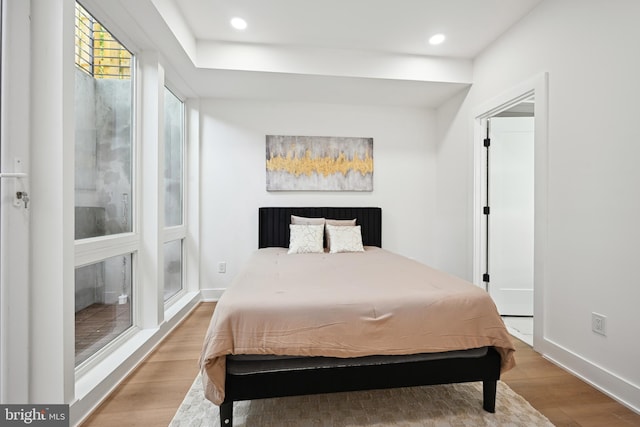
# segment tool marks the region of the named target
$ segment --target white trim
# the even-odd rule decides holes
[[[165,77],[165,86],[178,100],[184,104],[186,103],[186,98],[183,93],[179,90],[177,88],[172,82],[172,77],[171,79],[168,75],[168,71],[167,70]],[[184,113],[184,108],[183,111]]]
[[[185,238],[186,234],[186,226],[181,225],[179,226],[169,227],[164,229],[163,236],[163,242],[165,243],[170,241],[177,240]]]
[[[574,375],[605,394],[637,413],[640,414],[640,385],[632,383],[610,371],[586,359],[580,355],[558,344],[551,340],[544,338],[544,345],[545,351],[543,355],[548,360]],[[616,390],[616,393],[611,392],[610,390]]]
[[[200,177],[200,99],[190,99],[185,102],[185,158],[186,170],[185,181],[186,227],[184,261],[185,278],[184,287],[188,292],[200,291],[200,270],[201,266],[200,257],[200,194],[201,190]]]
[[[510,89],[475,108],[473,113],[474,145],[473,149],[474,161],[473,226],[473,280],[475,284],[481,285],[484,262],[483,231],[484,227],[482,219],[483,193],[482,185],[485,166],[482,160],[482,142],[485,136],[484,125],[486,119],[533,95],[535,99],[535,133],[534,137],[535,151],[535,182],[534,259],[534,349],[542,351],[543,347],[544,315],[543,299],[545,282],[545,267],[547,240],[547,205],[548,191],[547,187],[548,149],[548,73],[542,73]]]
[[[154,51],[143,51],[137,56],[140,72],[141,100],[140,106],[141,112],[141,180],[141,184],[144,189],[139,198],[140,207],[141,261],[139,265],[138,300],[136,304],[140,314],[139,326],[144,329],[157,327],[164,321],[164,296],[163,292],[164,274],[163,262],[164,208],[164,187],[163,183],[164,169],[164,70],[159,61],[159,54]]]
[[[202,296],[202,300],[205,302],[214,302],[218,301],[223,294],[226,289],[227,288],[210,288],[208,289],[202,289],[200,292]]]
[[[120,255],[136,252],[140,249],[139,236],[131,233],[120,234],[103,238],[96,238],[79,240],[75,241],[75,266],[77,267],[101,261],[105,259]]]
[[[140,329],[134,325],[125,330],[118,336],[106,344],[89,357],[83,362],[75,368],[75,375],[76,379],[82,377],[87,374],[92,372],[106,360],[110,358],[114,353],[118,353],[122,347],[130,346],[131,339],[135,341],[136,337],[141,333]],[[108,372],[102,372],[106,375]],[[76,391],[76,396],[78,395],[78,391]]]

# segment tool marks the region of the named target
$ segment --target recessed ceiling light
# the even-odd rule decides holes
[[[438,45],[444,42],[445,38],[446,38],[444,34],[439,33],[432,36],[429,40],[429,44],[434,45]]]
[[[243,19],[239,17],[235,17],[231,19],[230,23],[232,27],[238,30],[243,30],[247,28],[247,22]]]

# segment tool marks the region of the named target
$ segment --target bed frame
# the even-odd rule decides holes
[[[220,425],[232,427],[233,402],[237,401],[310,394],[403,387],[479,381],[483,381],[483,408],[490,413],[495,412],[496,389],[500,374],[501,357],[492,346],[484,349],[420,355],[400,356],[372,356],[346,359],[318,357],[307,358],[228,356],[225,383],[225,400],[220,406]],[[339,219],[357,219],[357,224],[361,226],[364,246],[381,246],[381,209],[368,207],[337,208],[331,207],[268,207],[259,209],[259,248],[272,247],[288,247],[290,215]]]

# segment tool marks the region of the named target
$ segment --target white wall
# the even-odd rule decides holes
[[[438,111],[438,201],[442,212],[465,212],[457,216],[437,215],[438,228],[465,230],[446,237],[443,256],[449,268],[469,278],[472,232],[468,218],[472,217],[469,189],[473,188],[472,174],[462,172],[472,169],[469,141],[474,108],[544,71],[549,73],[548,112],[548,184],[547,241],[544,284],[544,340],[541,350],[550,357],[640,411],[640,342],[638,338],[640,287],[636,266],[640,257],[640,198],[638,193],[640,148],[639,105],[636,99],[640,91],[640,28],[637,24],[640,2],[633,0],[598,1],[547,0],[475,60],[474,85],[466,97],[451,100]],[[591,311],[606,315],[608,336],[603,337],[591,332]],[[453,185],[453,192],[445,191]]]
[[[468,124],[469,106],[465,101],[469,95],[467,90],[450,99],[436,111],[437,132],[436,149],[436,170],[437,170],[435,235],[438,248],[434,266],[435,267],[469,280],[472,278],[472,226],[471,207],[473,200],[473,129]]]
[[[252,252],[257,249],[257,209],[262,206],[381,206],[383,214],[383,247],[427,263],[433,259],[433,226],[435,211],[435,115],[432,110],[409,108],[244,101],[210,99],[201,101],[201,168],[202,172],[201,219],[201,288],[206,289],[225,289]],[[374,192],[267,192],[265,180],[265,138],[266,134],[287,135],[374,137]],[[227,261],[227,274],[216,273],[219,261]]]

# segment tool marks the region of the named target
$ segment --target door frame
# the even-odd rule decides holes
[[[530,97],[535,96],[534,139],[534,172],[535,176],[534,203],[534,318],[533,336],[534,350],[543,345],[544,317],[544,305],[545,266],[547,239],[547,214],[548,122],[548,73],[544,72],[508,90],[475,108],[473,114],[473,164],[474,168],[473,185],[473,283],[484,288],[483,276],[486,260],[486,225],[483,212],[486,196],[484,183],[486,170],[483,141],[486,136],[486,120]]]

